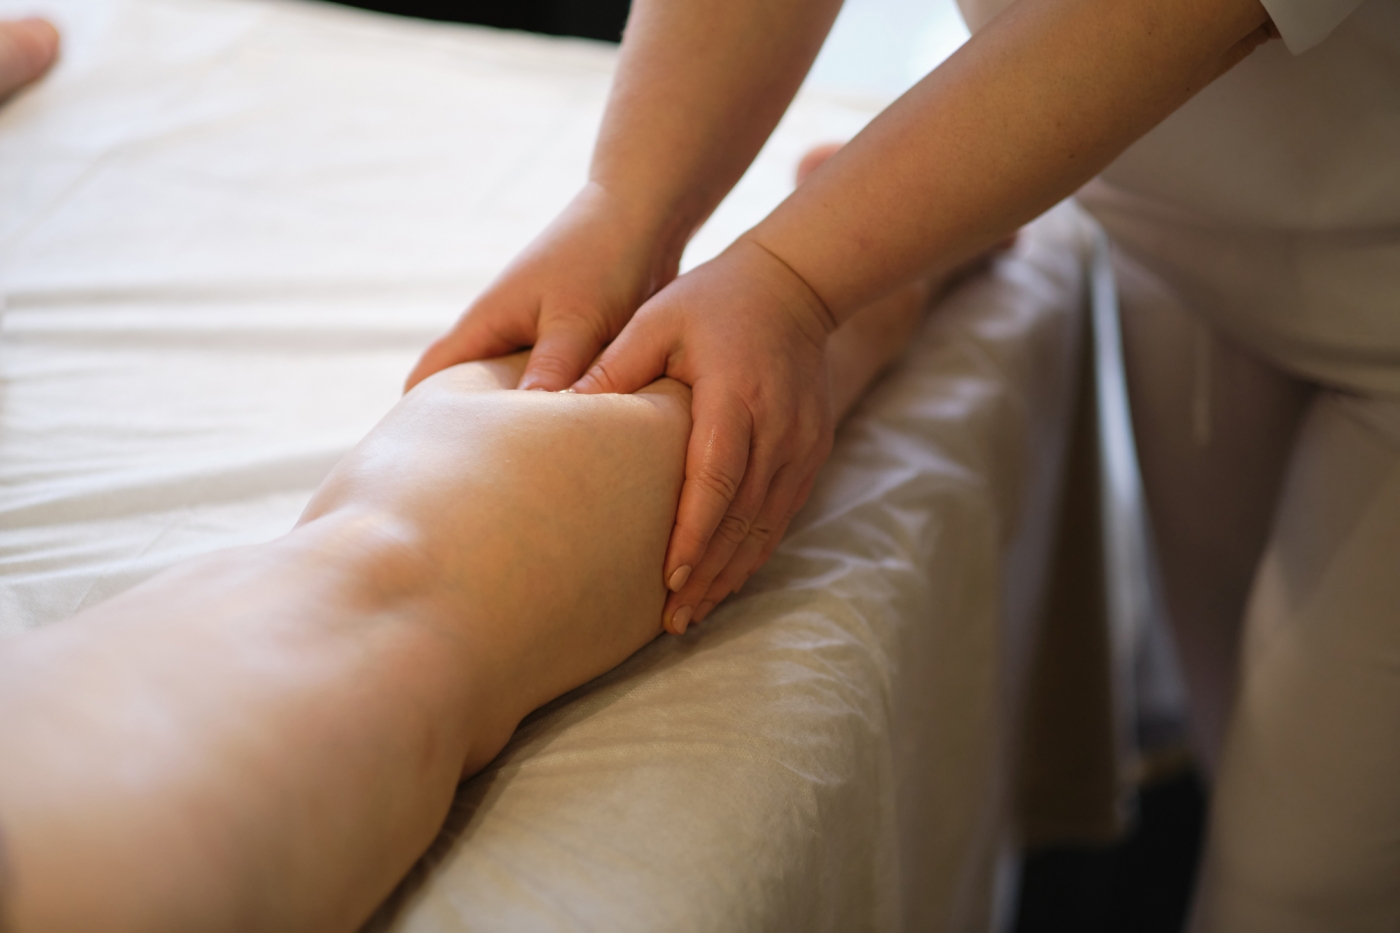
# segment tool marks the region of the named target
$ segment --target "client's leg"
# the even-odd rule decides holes
[[[659,632],[662,556],[675,507],[689,422],[687,390],[663,382],[636,396],[592,397],[478,390],[514,382],[495,365],[467,365],[441,373],[410,394],[328,477],[296,529],[277,541],[191,560],[72,620],[0,644],[0,827],[7,853],[3,893],[13,930],[353,930],[433,838],[460,777],[489,761],[528,711],[618,663]]]
[[[227,551],[187,562],[63,624],[0,643],[0,923],[16,931],[349,930],[361,922],[432,839],[458,782],[493,757],[528,711],[612,667],[660,632],[663,552],[672,523],[689,427],[689,390],[665,380],[632,397],[496,391],[515,384],[520,358],[450,368],[421,384],[331,473],[292,532],[270,544]],[[898,349],[870,328],[837,336],[844,368],[833,374],[834,396],[851,402]]]

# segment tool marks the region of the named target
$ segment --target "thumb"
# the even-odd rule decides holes
[[[639,390],[666,373],[670,345],[665,333],[644,320],[633,319],[572,388],[582,394],[628,394]]]
[[[568,387],[578,378],[607,340],[600,325],[593,319],[576,314],[552,322],[541,322],[541,329],[518,385],[519,389],[537,389],[549,391],[559,391]]]

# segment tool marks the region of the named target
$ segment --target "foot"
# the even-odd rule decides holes
[[[39,18],[28,18],[16,21],[0,21],[0,100],[38,79],[52,66],[57,57],[60,41],[58,30],[47,21]]]

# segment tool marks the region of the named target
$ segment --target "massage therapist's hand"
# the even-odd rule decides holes
[[[426,349],[406,382],[409,389],[433,373],[462,362],[500,356],[533,346],[519,389],[563,390],[577,380],[602,347],[618,333],[641,303],[676,276],[682,242],[673,246],[622,199],[591,181],[553,221],[463,313],[454,326]]]
[[[836,324],[819,298],[795,272],[757,243],[742,237],[721,255],[676,280],[648,301],[574,388],[580,393],[633,392],[665,374],[693,387],[693,422],[678,513],[663,569],[671,594],[662,613],[667,629],[678,634],[736,589],[766,560],[810,491],[816,471],[830,451],[833,429],[825,354],[827,337]]]

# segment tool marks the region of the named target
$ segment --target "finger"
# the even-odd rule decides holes
[[[806,504],[816,480],[817,472],[813,470],[799,489],[792,504],[789,519],[767,542],[755,565],[754,570],[760,568],[767,563],[782,540],[791,521]]]
[[[579,394],[628,394],[639,390],[665,374],[669,355],[668,332],[644,320],[634,319],[602,353],[572,387]]]
[[[800,506],[796,496],[804,485],[811,487],[797,464],[787,464],[774,475],[767,499],[759,510],[743,539],[699,600],[717,603],[727,595],[738,590],[757,568],[764,554],[770,552]],[[696,621],[702,619],[697,606]]]
[[[729,594],[725,593],[713,599],[707,595],[702,597],[684,593],[669,593],[663,612],[663,628],[676,634],[683,634],[687,627],[703,621]],[[685,624],[681,625],[677,624],[677,620],[683,620]]]
[[[751,455],[739,490],[713,534],[701,559],[677,594],[679,603],[695,607],[710,590],[716,577],[724,570],[739,547],[750,533],[769,493],[776,471],[775,467],[777,444],[755,449]],[[726,594],[727,590],[717,594],[716,600]]]
[[[749,570],[731,576],[729,567],[734,567],[740,558],[738,553],[722,574],[710,587],[690,612],[689,624],[702,623],[711,613],[729,597],[739,592],[749,577],[766,563],[785,533],[790,522],[784,522],[777,527]],[[683,605],[689,605],[696,598],[690,593],[670,593],[662,618],[668,618]],[[741,551],[749,544],[747,539]]]
[[[768,536],[755,558],[747,567],[743,566],[743,556],[737,553],[724,573],[715,582],[697,605],[693,615],[693,622],[703,621],[714,608],[731,594],[739,592],[754,573],[766,564],[782,541],[791,522],[806,503],[817,478],[817,472],[829,453],[829,444],[820,444],[813,457],[805,479],[800,484],[786,510],[786,516]],[[734,568],[734,574],[730,574],[730,568]]]
[[[679,635],[684,634],[688,626],[693,620],[696,612],[695,607],[682,602],[677,593],[669,593],[663,608],[662,618],[664,630],[672,634]]]
[[[732,399],[725,399],[702,383],[696,385],[692,405],[694,427],[688,444],[686,474],[678,506],[676,525],[671,535],[663,578],[672,592],[681,590],[705,553],[711,539],[739,490],[748,466],[753,421],[747,407]],[[693,603],[678,608],[672,603],[667,615],[668,625],[683,632],[687,619],[675,619],[676,613],[687,610],[693,612]]]
[[[777,513],[780,517],[769,531],[761,535],[748,537],[712,584],[697,606],[694,621],[703,621],[708,612],[701,609],[708,604],[712,608],[733,594],[740,592],[749,579],[767,562],[785,534],[793,518],[805,500],[805,495],[796,495],[785,509]],[[766,517],[755,520],[755,525],[768,522]]]
[[[482,314],[469,309],[448,332],[434,340],[423,353],[406,380],[405,391],[410,390],[424,379],[447,367],[471,360],[491,358],[508,354],[531,342],[530,335],[505,333],[486,323]]]
[[[693,623],[703,622],[710,612],[730,596],[739,593],[750,578],[767,563],[789,528],[792,519],[800,508],[799,504],[785,520],[779,523],[768,537],[767,542],[760,547],[752,548],[753,539],[747,539],[730,563],[712,585],[697,605],[692,618]]]
[[[559,391],[569,387],[577,380],[611,335],[605,332],[604,326],[596,316],[579,314],[540,323],[540,331],[518,386],[519,389],[537,389],[549,391]]]

